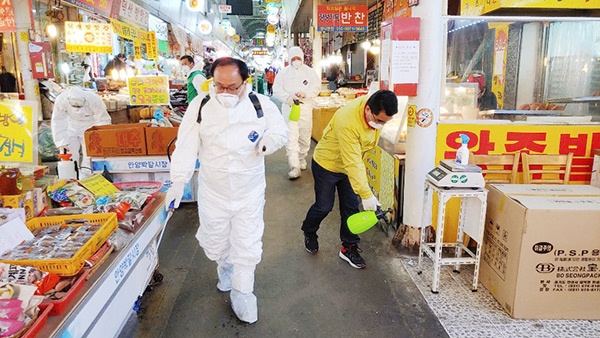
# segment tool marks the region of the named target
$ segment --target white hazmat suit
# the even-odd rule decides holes
[[[87,157],[84,140],[84,132],[88,129],[94,126],[107,125],[111,124],[111,118],[102,99],[96,94],[92,92],[86,91],[78,87],[74,87],[58,95],[53,108],[51,123],[52,134],[55,145],[60,149],[67,148],[80,168],[80,178],[86,177],[91,175],[91,166],[89,157]],[[82,153],[80,158],[80,148]]]
[[[274,96],[282,102],[282,113],[287,122],[290,132],[289,140],[286,146],[286,151],[289,165],[291,170],[289,174],[290,178],[298,178],[301,169],[306,169],[307,165],[306,159],[310,146],[312,126],[312,111],[313,107],[312,100],[319,94],[321,87],[321,80],[317,73],[310,67],[303,63],[296,67],[292,64],[291,59],[297,56],[304,60],[304,55],[300,47],[291,47],[288,53],[290,64],[279,72],[276,76],[273,87]],[[294,98],[301,101],[300,107],[301,109],[299,121],[295,122],[289,120],[289,115]]]
[[[230,292],[232,308],[240,320],[251,323],[258,319],[257,300],[253,293],[255,267],[260,262],[262,253],[262,238],[264,227],[263,214],[266,187],[264,157],[282,147],[287,141],[288,131],[284,121],[276,106],[267,97],[257,94],[264,114],[260,119],[248,95],[252,86],[247,85],[241,98],[233,108],[225,108],[211,87],[210,99],[202,109],[202,122],[197,124],[197,115],[203,97],[203,93],[192,100],[180,126],[171,165],[171,178],[173,185],[167,195],[167,205],[175,198],[174,208],[178,206],[184,185],[193,175],[196,158],[201,163],[198,178],[198,209],[200,225],[196,236],[207,257],[217,263],[218,282],[217,289]]]

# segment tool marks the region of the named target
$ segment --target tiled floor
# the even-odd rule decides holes
[[[560,338],[564,337],[595,338],[600,337],[600,321],[580,320],[525,320],[513,319],[505,313],[500,305],[483,285],[479,283],[477,292],[472,292],[470,288],[473,277],[473,266],[461,267],[461,274],[453,273],[451,266],[444,266],[441,271],[439,293],[434,295],[430,289],[433,268],[431,261],[427,259],[423,259],[423,273],[418,275],[415,257],[407,257],[402,259],[402,263],[415,283],[427,302],[450,336],[463,338],[498,337],[514,338],[521,337],[535,338],[552,337]]]

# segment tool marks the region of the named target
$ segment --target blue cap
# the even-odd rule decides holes
[[[462,144],[468,144],[468,141],[471,139],[465,134],[460,134],[460,136]]]

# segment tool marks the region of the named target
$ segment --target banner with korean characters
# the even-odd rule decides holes
[[[65,36],[66,52],[72,52],[83,53],[87,52],[94,53],[104,53],[108,54],[112,53],[112,40],[113,30],[110,24],[73,22],[67,21],[65,24]]]
[[[131,0],[120,0],[119,13],[119,18],[124,19],[135,25],[144,29],[148,29],[149,21],[149,11],[139,5],[135,3]]]
[[[470,139],[468,146],[470,151],[475,154],[500,154],[513,153],[518,151],[539,154],[566,154],[572,151],[574,155],[570,179],[570,184],[588,184],[591,178],[594,149],[600,149],[600,128],[596,125],[535,125],[513,124],[493,124],[439,123],[437,131],[436,162],[443,159],[455,159],[457,149],[461,146],[460,134],[466,134]]]
[[[112,10],[113,2],[115,0],[63,0],[63,1],[77,6],[88,10],[92,12],[100,14],[104,16],[109,16]]]
[[[499,9],[510,9],[519,8],[523,9],[527,8],[548,9],[600,9],[600,1],[596,0],[496,0],[492,1],[472,0],[461,0],[461,16],[474,16],[481,15],[492,12]]]
[[[13,6],[12,0],[0,0],[0,32],[12,32],[16,31]]]
[[[146,44],[146,59],[158,59],[158,47],[155,32],[151,32],[125,24],[117,20],[111,19],[111,23],[114,31],[117,35],[134,42],[134,51],[136,59],[142,55],[142,44]]]
[[[318,5],[318,31],[351,32],[367,32],[368,26],[368,5]]]
[[[154,104],[159,105],[169,105],[169,85],[168,76],[137,76],[128,78],[128,83],[130,102],[131,105],[150,105]]]
[[[38,114],[36,102],[19,100],[5,100],[0,102],[0,163],[37,163],[37,128]]]

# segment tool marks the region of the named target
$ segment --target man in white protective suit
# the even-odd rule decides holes
[[[286,151],[290,168],[288,175],[291,180],[298,178],[303,170],[307,168],[306,158],[311,145],[312,117],[312,99],[317,96],[321,88],[321,80],[318,74],[310,67],[304,64],[304,55],[301,47],[290,47],[288,54],[290,64],[279,72],[276,76],[275,81],[273,86],[274,96],[282,102],[282,113],[287,122],[290,132],[289,140],[286,146]],[[300,119],[296,122],[290,121],[289,117],[292,104],[294,100],[300,100]]]
[[[255,267],[260,262],[262,253],[262,238],[264,227],[263,215],[266,185],[264,157],[276,151],[287,142],[288,132],[285,122],[277,108],[266,96],[253,93],[251,86],[247,81],[249,74],[247,66],[243,61],[228,57],[216,59],[212,66],[213,79],[208,94],[202,93],[192,100],[180,125],[170,171],[173,184],[166,194],[166,208],[178,208],[185,185],[193,175],[196,159],[200,162],[198,181],[198,209],[200,224],[196,236],[207,257],[217,263],[218,289],[224,292],[230,291],[231,306],[239,319],[248,323],[255,323],[258,318],[257,299],[253,292]]]
[[[73,155],[73,159],[79,167],[80,178],[89,177],[92,173],[90,160],[87,156],[86,149],[84,145],[84,132],[88,129],[94,126],[107,125],[111,124],[111,118],[102,99],[96,94],[78,87],[72,87],[59,95],[56,100],[53,109],[51,121],[52,134],[54,142],[60,153],[64,153],[65,150]],[[80,157],[80,148],[82,153]]]

